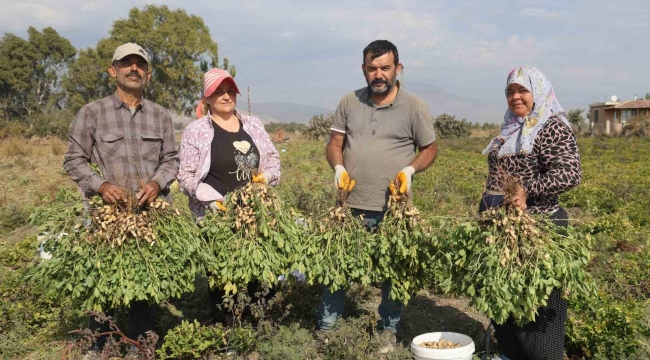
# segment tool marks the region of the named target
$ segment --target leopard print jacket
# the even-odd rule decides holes
[[[559,208],[558,201],[558,195],[567,191],[578,185],[582,179],[581,162],[575,135],[570,127],[557,117],[549,119],[543,128],[536,136],[533,149],[529,154],[517,154],[498,157],[498,151],[504,142],[495,142],[488,156],[489,173],[486,186],[486,190],[497,191],[502,191],[500,185],[504,173],[514,176],[520,180],[526,193],[528,210],[532,213],[545,214],[553,212]]]

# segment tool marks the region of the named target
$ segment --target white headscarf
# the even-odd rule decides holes
[[[533,148],[535,137],[549,119],[554,116],[558,117],[565,123],[570,126],[566,113],[557,100],[551,83],[539,69],[525,66],[512,70],[507,78],[506,91],[506,96],[510,85],[514,83],[521,85],[533,95],[534,103],[531,113],[523,117],[517,117],[508,109],[504,116],[504,123],[501,128],[501,133],[491,141],[482,154],[488,154],[496,142],[503,142],[498,154],[499,157],[521,153],[530,153]]]

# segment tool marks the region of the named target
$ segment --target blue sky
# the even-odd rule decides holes
[[[316,3],[304,1],[160,1],[26,0],[18,2],[1,0],[0,31],[24,36],[29,25],[39,28],[51,26],[78,47],[92,46],[102,37],[106,37],[114,19],[127,18],[129,9],[151,3],[168,5],[202,17],[220,47],[220,57],[228,57],[237,68],[237,81],[241,88],[251,86],[251,102],[290,102],[333,109],[345,93],[365,85],[360,69],[362,49],[374,39],[384,38],[396,43],[405,68],[404,82],[414,81],[426,83],[451,93],[505,105],[503,90],[507,72],[520,65],[538,66],[553,83],[560,102],[567,109],[598,101],[615,94],[624,100],[650,92],[650,5],[647,0],[630,0],[620,3],[602,0],[554,1],[532,0],[502,1],[386,1],[334,0]],[[504,111],[496,111],[487,118],[500,121]]]

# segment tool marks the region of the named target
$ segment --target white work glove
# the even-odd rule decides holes
[[[347,172],[345,168],[341,165],[336,165],[334,169],[335,173],[335,188],[339,189],[339,183],[341,182],[341,178],[343,174],[347,174]]]
[[[397,189],[400,194],[402,194],[410,192],[411,186],[411,179],[414,174],[415,174],[415,169],[411,166],[407,166],[398,173],[397,178],[400,182],[402,184],[400,189]],[[406,184],[405,190],[403,184]]]

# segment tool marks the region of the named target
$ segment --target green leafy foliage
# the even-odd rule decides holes
[[[647,341],[650,336],[650,313],[647,308],[647,303],[632,301],[619,302],[601,291],[598,296],[570,303],[570,312],[566,327],[567,351],[588,358],[618,359],[629,358],[639,358],[644,353],[646,358],[650,357],[650,347]]]
[[[69,297],[79,304],[82,309],[102,310],[128,304],[136,299],[157,303],[193,290],[193,283],[197,270],[198,231],[190,214],[186,213],[179,215],[173,212],[156,216],[153,221],[153,228],[157,240],[153,243],[146,242],[141,238],[133,238],[119,246],[91,237],[80,224],[74,225],[76,218],[83,216],[80,207],[76,207],[65,215],[57,214],[58,221],[51,221],[45,227],[51,235],[44,248],[52,254],[52,259],[39,263],[30,276],[30,280],[38,283],[52,295]]]
[[[317,344],[312,335],[307,329],[303,328],[298,323],[294,323],[288,326],[280,326],[278,330],[271,336],[266,339],[261,340],[257,346],[257,350],[261,359],[276,360],[301,360],[318,359],[318,349]]]
[[[325,359],[332,360],[357,359],[362,360],[373,360],[383,356],[387,359],[402,360],[412,359],[413,357],[409,350],[397,345],[393,351],[388,354],[380,354],[379,352],[382,347],[386,345],[386,339],[373,331],[375,323],[374,319],[370,316],[365,315],[358,318],[339,319],[326,336],[328,340],[323,349]]]
[[[99,42],[98,48],[105,47],[115,49],[118,45],[128,42],[134,42],[142,46],[149,54],[153,71],[151,82],[145,92],[144,97],[167,108],[190,113],[194,110],[197,99],[197,89],[201,88],[202,74],[210,68],[220,66],[218,56],[218,47],[212,38],[209,30],[201,17],[189,14],[183,9],[172,10],[165,6],[146,5],[143,9],[134,8],[130,10],[128,18],[115,21],[110,32],[110,37]],[[226,58],[221,66],[235,76],[235,68],[229,65]]]
[[[345,206],[338,206],[329,209],[328,213],[315,220],[311,225],[308,252],[309,256],[306,265],[306,276],[309,284],[320,284],[329,287],[332,292],[346,288],[352,283],[369,284],[371,280],[373,265],[372,255],[375,247],[376,237],[369,233],[359,217],[354,217],[349,208]]]
[[[569,227],[566,233],[559,233],[549,221],[538,217],[534,228],[528,228],[530,223],[516,218],[522,214],[500,209],[490,213],[484,222],[467,222],[458,226],[440,241],[440,256],[447,260],[443,273],[448,272],[441,284],[443,288],[471,299],[474,306],[498,324],[504,323],[511,315],[521,325],[535,320],[538,308],[545,305],[548,297],[554,288],[561,288],[566,299],[575,299],[593,296],[595,289],[593,280],[585,270],[589,257],[586,245],[587,239],[574,229]],[[527,231],[532,231],[532,235],[524,235]]]
[[[79,49],[77,59],[69,66],[68,71],[64,76],[62,81],[62,85],[67,94],[68,108],[71,112],[75,113],[86,104],[110,95],[115,91],[115,83],[112,82],[107,70],[111,63],[112,55],[115,49],[109,47],[107,42],[101,43],[95,48]]]
[[[390,298],[400,300],[406,304],[414,293],[430,284],[433,280],[426,275],[431,273],[431,268],[437,268],[434,264],[435,242],[432,238],[432,231],[419,216],[419,212],[408,199],[408,195],[391,195],[388,202],[388,211],[380,224],[373,259],[376,265],[373,274],[373,281],[391,281],[391,287]],[[396,188],[399,188],[399,184],[395,184]]]
[[[195,319],[192,323],[184,319],[180,325],[170,330],[165,337],[162,347],[157,351],[157,355],[161,358],[166,359],[196,359],[203,358],[212,353],[220,353],[229,350],[235,350],[241,352],[245,352],[253,345],[255,338],[255,332],[249,327],[225,328],[220,324],[209,326],[202,325]]]
[[[69,41],[61,36],[53,29],[48,27],[41,32],[30,26],[27,31],[28,35],[28,41],[19,37],[8,33],[0,40],[0,107],[6,118],[24,121],[29,121],[32,115],[60,106],[62,95],[59,88],[63,72],[72,61],[76,51]]]
[[[228,293],[235,293],[251,281],[257,280],[262,283],[275,284],[280,274],[287,274],[293,270],[304,271],[306,250],[303,243],[304,229],[296,223],[296,214],[285,206],[271,187],[265,184],[250,183],[246,186],[235,190],[229,197],[225,205],[227,209],[225,214],[215,213],[204,218],[201,223],[205,251],[201,254],[206,270],[209,275],[210,286],[224,289]]]

